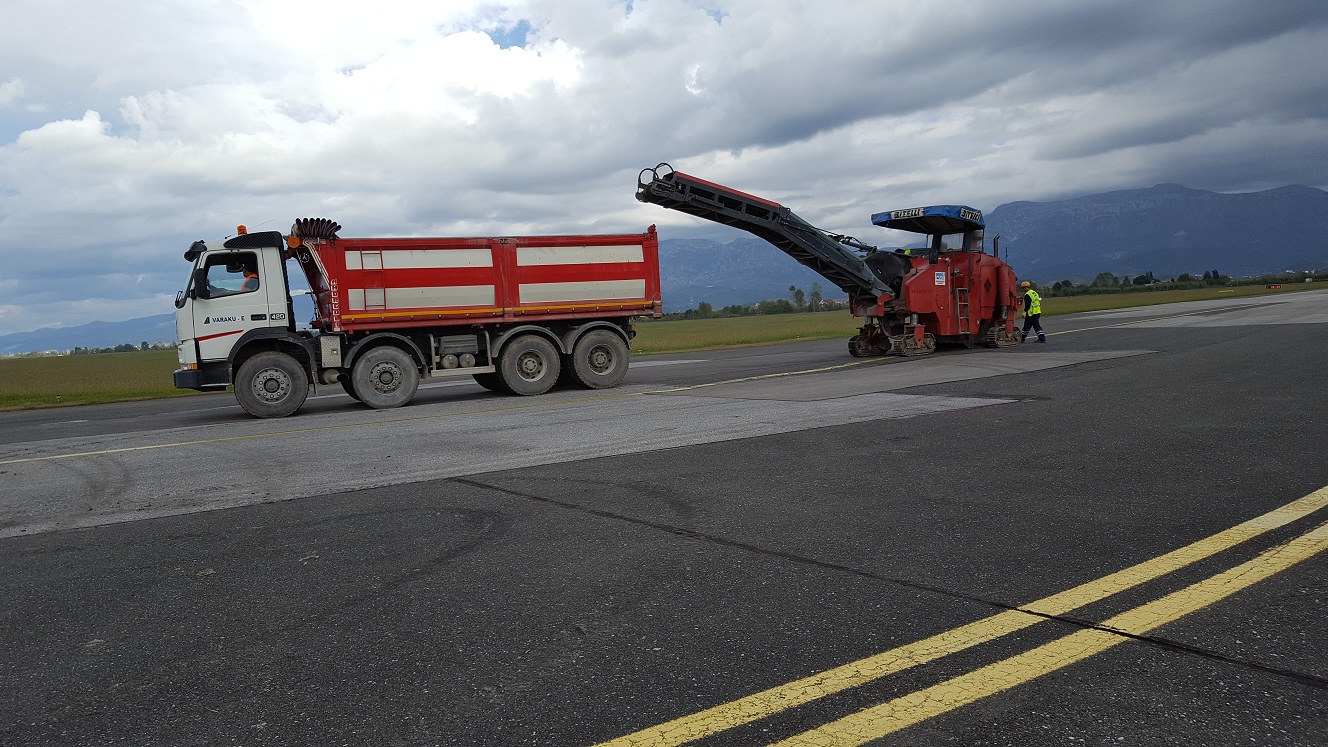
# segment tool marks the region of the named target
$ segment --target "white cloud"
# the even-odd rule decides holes
[[[26,88],[22,80],[17,76],[4,83],[0,83],[0,107],[7,107],[13,105],[24,96]]]
[[[455,234],[636,230],[657,222],[666,236],[733,236],[733,232],[633,200],[636,172],[659,162],[780,201],[820,226],[877,241],[871,212],[933,202],[964,202],[985,209],[1016,199],[1045,199],[1167,182],[1228,192],[1300,183],[1323,187],[1328,159],[1328,67],[1304,63],[1322,56],[1328,7],[1279,8],[1251,1],[1078,4],[1034,0],[1006,3],[678,0],[542,0],[372,3],[257,0],[96,3],[86,0],[17,0],[0,32],[0,67],[13,77],[0,85],[0,256],[15,287],[0,286],[0,332],[164,312],[186,269],[179,255],[191,240],[229,232],[238,223],[284,229],[296,216],[327,215],[355,234]],[[143,279],[90,293],[88,287],[112,272],[133,272]]]

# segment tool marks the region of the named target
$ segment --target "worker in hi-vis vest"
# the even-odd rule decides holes
[[[1041,297],[1031,286],[1031,282],[1025,281],[1020,284],[1023,295],[1023,302],[1025,313],[1025,319],[1022,331],[1022,339],[1026,339],[1030,327],[1037,332],[1037,343],[1046,343],[1046,337],[1040,324],[1041,308]]]

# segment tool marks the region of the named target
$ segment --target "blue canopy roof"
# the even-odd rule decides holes
[[[887,228],[931,235],[942,235],[960,233],[985,228],[982,212],[964,205],[938,205],[883,212],[871,215],[871,220],[873,224]]]

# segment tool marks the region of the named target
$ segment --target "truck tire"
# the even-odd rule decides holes
[[[503,382],[515,395],[530,396],[545,393],[552,387],[559,377],[561,367],[560,354],[549,341],[535,335],[523,335],[506,344],[500,356],[498,369]]]
[[[501,394],[511,394],[512,392],[503,381],[500,374],[496,373],[472,374],[472,376],[476,383],[489,391]]]
[[[358,394],[355,391],[352,383],[349,377],[339,382],[346,394],[356,401],[360,401]]]
[[[371,349],[357,358],[352,368],[351,383],[356,396],[365,404],[375,409],[388,409],[402,406],[410,401],[418,390],[420,375],[415,362],[407,353],[389,344]]]
[[[611,388],[618,385],[627,373],[629,362],[629,351],[627,345],[620,336],[608,330],[601,329],[588,332],[579,339],[575,345],[571,356],[571,367],[575,381],[586,388],[595,389]]]
[[[294,413],[300,408],[308,396],[309,382],[303,367],[291,356],[278,352],[270,351],[257,354],[241,365],[235,376],[234,389],[237,400],[244,410],[255,417],[266,418],[283,417]]]

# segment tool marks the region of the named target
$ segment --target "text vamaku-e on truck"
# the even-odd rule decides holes
[[[241,233],[223,242],[195,242],[184,255],[194,265],[187,287],[176,296],[180,367],[174,374],[175,387],[207,391],[232,385],[243,409],[257,417],[282,417],[296,412],[316,384],[340,384],[350,396],[375,409],[402,406],[413,398],[422,377],[469,375],[490,391],[529,395],[543,394],[558,381],[595,389],[616,386],[627,372],[633,317],[662,315],[656,227],[642,234],[473,238],[338,238],[339,225],[325,219],[300,219],[287,237],[276,231]],[[306,276],[316,309],[311,330],[296,330],[287,268],[293,258]]]

